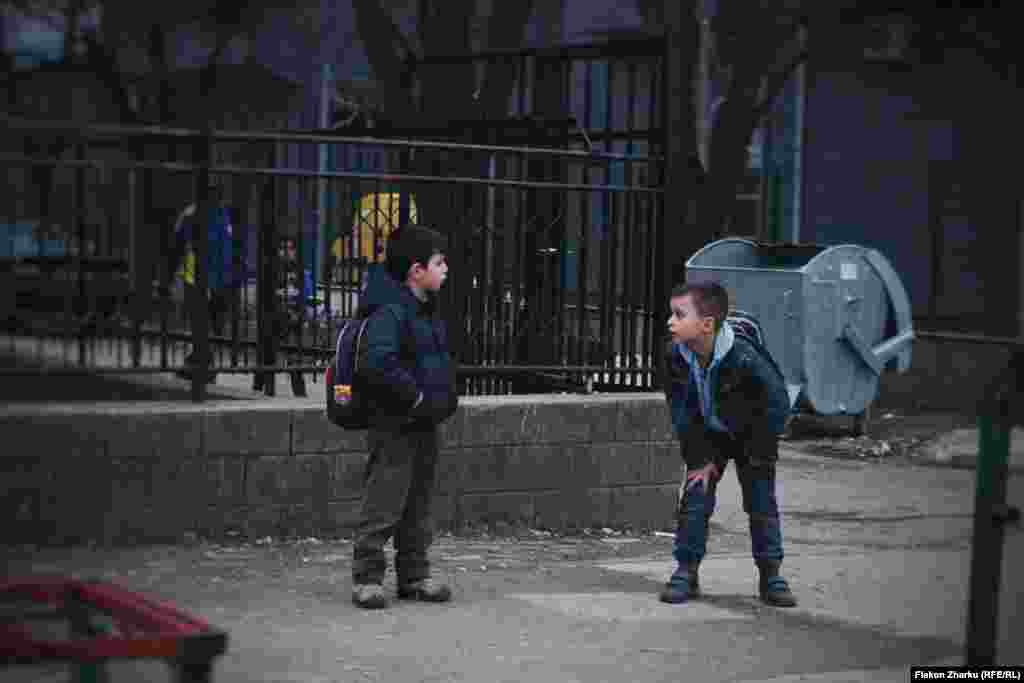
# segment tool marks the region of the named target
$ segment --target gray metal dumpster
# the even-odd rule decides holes
[[[909,369],[913,328],[909,299],[901,281],[885,257],[876,250],[854,245],[770,244],[729,237],[707,245],[687,261],[687,283],[718,281],[729,291],[733,308],[754,314],[762,323],[768,348],[778,362],[786,379],[792,405],[802,396],[813,411],[822,415],[864,415],[877,394],[881,370],[894,361],[900,373]]]

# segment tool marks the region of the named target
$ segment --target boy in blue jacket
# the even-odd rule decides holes
[[[449,587],[431,579],[427,551],[433,540],[431,513],[439,448],[438,425],[454,413],[458,402],[454,365],[448,350],[445,327],[436,310],[436,296],[447,276],[444,238],[435,231],[407,225],[388,236],[386,269],[371,269],[360,305],[369,318],[359,356],[358,389],[368,401],[372,417],[368,435],[369,452],[360,517],[355,534],[352,601],[361,608],[386,608],[389,600],[382,586],[386,571],[385,543],[394,537],[398,597],[446,603],[452,595]]]
[[[718,282],[676,286],[671,295],[668,327],[672,337],[666,364],[668,375],[665,388],[676,433],[680,439],[687,475],[679,506],[673,553],[678,565],[660,595],[662,602],[680,603],[699,595],[698,567],[705,554],[710,517],[714,513],[716,488],[730,459],[735,462],[752,539],[753,558],[760,574],[759,589],[761,600],[773,606],[795,606],[796,601],[785,579],[779,575],[783,552],[775,478],[779,434],[783,431],[791,409],[783,377],[761,350],[734,332],[725,319],[729,309],[729,295]]]

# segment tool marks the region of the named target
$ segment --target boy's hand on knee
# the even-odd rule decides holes
[[[717,479],[720,473],[717,467],[714,463],[709,463],[701,468],[687,473],[687,488],[694,488],[701,485],[706,493],[710,486]]]

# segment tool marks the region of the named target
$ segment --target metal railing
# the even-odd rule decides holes
[[[649,389],[661,336],[661,308],[657,287],[661,245],[661,158],[619,153],[293,134],[95,126],[3,119],[8,143],[0,160],[10,191],[0,201],[0,271],[4,327],[0,351],[19,360],[0,374],[191,372],[194,399],[203,400],[204,358],[215,373],[256,373],[256,386],[274,392],[263,372],[291,372],[296,393],[305,393],[301,373],[318,372],[330,356],[340,320],[353,314],[363,273],[370,264],[382,260],[389,232],[406,219],[430,225],[447,235],[451,273],[441,298],[465,393]],[[313,170],[322,145],[335,157],[373,157],[359,170]],[[209,230],[175,231],[184,207],[190,204]],[[194,253],[194,284],[184,284],[176,267]],[[295,240],[297,259],[279,250],[282,237]],[[207,221],[213,208],[224,208],[229,221]],[[189,352],[200,366],[185,362]]]

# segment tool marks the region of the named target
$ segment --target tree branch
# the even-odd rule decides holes
[[[765,117],[769,112],[774,100],[785,86],[790,77],[800,65],[807,61],[809,52],[805,49],[800,52],[788,63],[782,69],[776,70],[766,76],[762,96],[757,103],[754,109],[754,113],[757,119]]]
[[[403,42],[403,38],[389,15],[378,0],[353,0],[353,4],[356,26],[376,81],[377,88],[383,99],[383,109],[386,116],[394,117],[413,112],[413,103],[410,92],[398,84],[402,82],[402,76],[406,71],[406,65],[393,48],[395,44]]]
[[[487,26],[487,45],[489,49],[513,48],[522,44],[525,31],[535,5],[535,0],[522,0],[518,2],[507,2],[495,3],[494,9]],[[512,91],[516,66],[510,61],[500,61],[487,64],[479,98],[479,106],[485,116],[504,115],[509,95]]]
[[[165,124],[171,120],[170,107],[169,67],[167,59],[166,30],[162,25],[154,23],[150,29],[149,38],[149,53],[153,68],[157,78],[157,118],[160,123]]]
[[[146,122],[135,107],[131,104],[131,100],[123,79],[123,75],[118,67],[116,56],[96,39],[93,34],[87,34],[82,37],[87,47],[87,56],[97,75],[114,96],[115,103],[118,107],[121,120],[125,123],[141,124]]]

